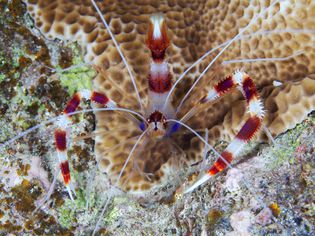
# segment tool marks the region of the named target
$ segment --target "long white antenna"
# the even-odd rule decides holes
[[[139,137],[134,145],[131,150],[122,168],[116,181],[114,187],[118,186],[119,181],[123,173],[123,172],[132,156],[133,153],[135,149],[138,145],[142,138],[150,129],[146,129]],[[94,236],[96,232],[104,214],[106,210],[109,203],[113,196],[113,188],[109,191],[108,197],[97,222],[95,226],[94,230],[92,234],[92,236]]]
[[[226,46],[232,39],[229,39],[223,43],[209,50],[183,72],[176,81],[172,87],[165,100],[165,103],[163,108],[164,110],[168,103],[170,98],[174,91],[177,85],[191,69],[200,63],[206,57],[215,51],[222,47]],[[241,40],[256,36],[272,34],[286,33],[290,33],[294,34],[303,33],[315,34],[315,30],[309,29],[293,29],[287,28],[289,29],[269,30],[260,30],[256,32],[251,34],[247,34],[239,36],[235,41],[237,40]]]
[[[110,36],[113,42],[125,65],[127,69],[129,74],[135,90],[137,95],[137,97],[142,113],[144,112],[142,102],[140,96],[139,91],[135,82],[135,79],[129,66],[119,46],[106,21],[102,14],[102,13],[94,0],[91,0],[91,2],[99,15]]]
[[[189,130],[194,134],[205,144],[205,148],[210,148],[220,159],[226,164],[228,168],[233,169],[235,168],[227,161],[201,136],[193,129],[189,126],[182,122],[174,119],[168,119],[167,122],[172,122],[177,123],[183,126]],[[255,189],[244,179],[242,179],[242,181],[245,186],[248,190],[260,204],[266,208],[267,208],[267,204],[259,197],[253,189]],[[187,189],[186,188],[185,193],[191,192],[191,191],[195,189],[196,186],[198,186],[211,178],[210,177],[209,175],[204,175],[191,186]],[[276,218],[272,216],[272,218],[275,222],[279,224],[283,231],[285,231],[285,229],[280,221]]]
[[[202,77],[212,65],[227,48],[244,33],[258,18],[262,16],[276,4],[283,0],[277,0],[269,6],[269,7],[265,9],[259,14],[254,18],[253,18],[247,26],[241,30],[240,31],[237,35],[232,38],[216,56],[208,65],[205,69],[199,76],[192,86],[181,101],[177,109],[178,110],[180,109],[183,103],[189,95],[199,81]]]
[[[277,61],[283,61],[288,60],[304,53],[304,51],[299,51],[289,56],[285,57],[266,58],[251,58],[239,59],[227,60],[222,62],[222,65],[225,65],[235,63],[245,63],[260,62]]]
[[[175,88],[177,85],[191,69],[197,65],[201,62],[202,62],[202,60],[213,52],[217,50],[225,45],[229,43],[229,41],[226,41],[226,42],[217,46],[213,48],[207,52],[190,66],[184,71],[176,81],[169,92],[165,100],[165,103],[163,109],[164,110],[167,105],[170,98],[170,97],[175,89]]]
[[[12,138],[8,140],[1,144],[0,145],[0,153],[7,146],[19,139],[39,128],[54,122],[57,121],[65,115],[63,113],[62,115],[52,118],[39,124],[24,131]],[[69,116],[71,116],[77,114],[92,112],[107,111],[121,111],[129,113],[134,115],[138,117],[146,123],[147,122],[145,118],[140,114],[134,111],[128,109],[122,108],[96,108],[92,109],[87,109],[73,112],[66,114]]]

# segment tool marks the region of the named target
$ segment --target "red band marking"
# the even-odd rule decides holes
[[[152,77],[150,74],[148,79],[149,81],[149,89],[154,92],[158,93],[162,93],[166,92],[170,90],[172,85],[171,81],[171,77],[172,78],[170,73],[169,72],[167,76],[161,76],[153,78]]]
[[[55,144],[58,151],[65,151],[66,149],[66,133],[65,131],[60,129],[56,129],[54,134],[55,138]]]
[[[148,32],[147,37],[146,43],[148,47],[151,51],[152,57],[154,61],[158,62],[163,61],[165,56],[165,52],[170,43],[167,35],[167,31],[165,22],[163,22],[160,31],[161,29],[161,37],[157,39],[154,39],[153,36],[154,26],[151,21]]]
[[[214,165],[209,169],[208,174],[212,176],[218,173],[219,171]]]
[[[257,132],[261,125],[261,120],[259,117],[255,116],[251,117],[250,117],[243,126],[236,136],[236,138],[241,139],[239,140],[249,141],[254,135]]]
[[[102,105],[106,105],[108,103],[109,99],[106,95],[99,93],[94,91],[91,96],[91,100],[94,102],[98,103]]]
[[[227,165],[220,157],[209,170],[208,173],[213,176],[214,175],[221,171],[225,169]],[[227,161],[225,162],[231,163],[231,162],[233,158],[233,154],[227,151],[223,151],[221,154],[221,156]]]
[[[206,94],[205,96],[202,97],[199,102],[202,104],[208,102],[208,98]]]
[[[70,181],[70,174],[69,165],[68,161],[64,161],[66,162],[62,162],[60,165],[60,167],[64,181],[65,185],[66,184],[67,186]]]
[[[66,114],[76,111],[76,110],[78,107],[80,103],[80,96],[77,94],[75,94],[72,99],[68,102],[66,108],[64,109],[64,113]]]
[[[255,85],[253,81],[250,77],[246,77],[243,81],[243,85],[242,85],[246,100],[248,101],[246,102],[250,102],[250,101],[253,97],[257,97],[258,95],[258,93],[256,89]]]
[[[226,79],[220,82],[215,86],[214,87],[214,88],[220,96],[226,92],[230,89],[235,86],[235,84],[232,78],[232,76],[228,76],[227,78],[226,76]]]

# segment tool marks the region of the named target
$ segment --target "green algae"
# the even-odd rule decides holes
[[[75,220],[75,211],[76,203],[71,201],[70,199],[66,199],[64,204],[61,207],[59,211],[59,216],[58,218],[61,225],[66,228],[70,228]]]
[[[12,135],[12,130],[23,130],[28,128],[33,125],[32,116],[23,110],[33,105],[34,102],[38,103],[39,99],[33,96],[31,96],[25,88],[21,80],[22,73],[32,62],[36,58],[36,54],[33,54],[27,50],[26,44],[28,37],[34,38],[28,29],[21,24],[23,13],[25,9],[24,5],[19,1],[14,0],[9,2],[3,1],[0,2],[1,19],[0,20],[0,35],[3,36],[3,42],[0,43],[0,47],[7,49],[0,52],[0,86],[3,88],[7,88],[0,91],[0,114],[5,116],[0,122],[1,127],[0,140],[3,141]],[[8,122],[9,119],[12,122]]]
[[[14,44],[11,51],[12,58],[11,59],[11,66],[16,69],[18,69],[22,67],[24,70],[30,63],[30,62],[34,61],[36,57],[35,55],[29,54],[28,53],[24,47],[22,48],[18,45]]]
[[[123,214],[123,213],[120,208],[120,205],[128,204],[129,207],[135,208],[136,206],[135,204],[131,204],[130,200],[126,197],[115,197],[113,200],[112,207],[108,212],[106,215],[104,220],[106,224],[110,225],[112,224],[120,218],[121,214]]]
[[[72,49],[73,55],[72,61],[72,65],[69,70],[67,69],[68,68],[64,69],[59,65],[56,67],[56,71],[59,76],[59,79],[63,87],[67,88],[67,90],[70,95],[73,95],[74,93],[83,89],[87,89],[91,90],[92,88],[92,79],[96,74],[95,70],[90,66],[85,63],[84,62],[81,52],[79,49],[78,45],[74,44],[73,45],[69,47]]]
[[[76,190],[76,196],[73,202],[71,199],[67,198],[64,202],[57,210],[58,220],[62,227],[69,229],[78,225],[88,225],[92,222],[93,222],[98,212],[94,205],[95,201],[93,200],[94,196],[95,195],[92,195],[86,196],[84,190],[80,188]],[[90,207],[89,209],[87,206],[87,201],[89,201]]]
[[[6,112],[10,112],[15,115],[11,117],[11,121],[12,121],[10,126],[7,125],[2,125],[2,131],[0,136],[0,140],[6,140],[12,133],[11,129],[13,128],[17,130],[25,130],[29,128],[33,125],[32,119],[32,115],[26,112],[22,112],[21,109],[25,110],[31,107],[35,104],[40,104],[40,100],[36,97],[28,95],[26,90],[24,89],[22,85],[18,84],[15,88],[14,90],[16,95],[11,98],[12,99],[7,99],[3,97],[1,97],[1,103],[3,104],[7,104],[10,109],[10,110]],[[44,110],[44,105],[40,105],[41,109],[37,109],[39,113],[43,114]],[[0,125],[2,122],[1,120]]]
[[[47,65],[51,66],[50,57],[46,42],[33,34],[26,26],[27,25],[33,28],[33,24],[25,13],[25,6],[19,0],[5,1],[0,1],[0,36],[3,36],[0,46],[6,49],[0,51],[0,84],[3,89],[0,92],[0,113],[1,117],[0,124],[1,128],[0,135],[0,141],[2,142],[7,140],[19,132],[40,123],[45,116],[56,115],[50,111],[62,110],[61,104],[64,105],[69,96],[61,96],[62,100],[54,94],[65,94],[65,89],[61,86],[59,81],[51,81],[49,73],[45,75],[48,69],[43,67]],[[32,212],[35,208],[35,203],[41,195],[40,184],[35,180],[35,185],[31,182],[24,180],[22,183],[5,191],[1,189],[1,212],[3,212],[3,216],[0,223],[0,234],[16,232],[33,235],[72,235],[71,233],[62,229],[60,224],[54,220],[55,216],[54,210],[47,213],[39,212],[33,214]],[[9,166],[16,166],[15,161],[32,154],[39,155],[38,153],[29,153],[25,150],[18,151],[10,147],[2,150],[0,156],[2,162],[9,161]],[[77,70],[66,73],[82,80],[81,86],[85,88],[91,87],[91,77],[85,80],[83,78],[83,74]],[[32,136],[28,136],[26,140],[21,147],[30,149],[31,142],[34,142],[37,150],[41,148],[37,146],[42,140],[37,140]],[[29,166],[26,165],[19,168],[17,173],[20,178],[27,177]],[[59,199],[61,194],[56,194],[51,197],[54,203],[54,207],[58,208],[57,203],[61,206]],[[78,197],[76,199],[77,208],[82,210],[84,205],[82,198]],[[82,61],[77,50],[78,56],[73,57],[72,63],[76,63]],[[39,78],[31,72],[35,70],[39,75],[44,74]],[[13,206],[15,211],[11,212],[6,206]],[[80,87],[76,85],[69,88],[75,90]],[[68,81],[70,86],[77,81]],[[24,85],[29,82],[31,82],[30,88]],[[13,221],[5,221],[5,219],[16,219]],[[87,72],[91,73],[92,70],[88,68]],[[30,65],[34,67],[28,71]],[[51,89],[55,93],[48,93]],[[27,77],[31,74],[31,78]]]
[[[270,161],[267,165],[268,168],[273,169],[277,168],[282,165],[286,163],[293,164],[296,162],[296,154],[295,154],[298,147],[302,144],[300,138],[302,132],[309,126],[308,122],[314,122],[315,118],[309,117],[306,121],[302,123],[297,125],[294,129],[288,130],[285,135],[283,135],[278,138],[280,144],[275,145],[272,149],[271,154]]]

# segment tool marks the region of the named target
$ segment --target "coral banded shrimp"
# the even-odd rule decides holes
[[[229,76],[217,78],[217,82],[211,73],[201,72],[199,77],[195,80],[193,86],[191,81],[181,88],[174,92],[174,96],[170,91],[180,85],[180,78],[172,86],[174,71],[169,70],[172,62],[167,60],[168,55],[172,53],[172,41],[168,37],[166,30],[168,24],[159,16],[154,16],[151,20],[150,26],[146,38],[146,44],[149,49],[146,53],[148,64],[147,73],[143,73],[149,83],[141,84],[139,91],[135,89],[136,93],[129,91],[138,87],[136,79],[132,79],[131,86],[127,86],[124,99],[117,99],[114,93],[107,93],[112,87],[102,92],[83,90],[77,93],[66,106],[63,113],[69,115],[76,110],[82,98],[87,99],[108,107],[103,109],[103,113],[98,113],[97,109],[93,109],[97,116],[96,144],[95,148],[98,164],[102,170],[107,172],[114,186],[119,186],[124,190],[141,198],[145,195],[152,196],[153,201],[160,199],[163,193],[159,194],[163,188],[162,183],[169,182],[170,176],[177,175],[176,171],[182,164],[189,165],[199,160],[205,144],[209,148],[211,145],[196,132],[204,132],[205,128],[211,128],[208,123],[209,118],[205,113],[209,112],[207,106],[215,99],[220,97],[234,87],[238,87],[245,98],[250,117],[246,120],[243,116],[238,115],[239,120],[233,121],[239,124],[224,135],[236,137],[221,155],[217,154],[219,158],[209,170],[207,174],[200,178],[192,187],[184,191],[189,192],[206,180],[212,175],[225,169],[246,142],[250,140],[262,125],[263,109],[254,83],[252,79],[253,75],[237,70]],[[70,196],[73,200],[68,161],[66,154],[68,133],[67,135],[68,116],[62,116],[57,123],[58,127],[55,131],[55,141],[64,181]],[[220,45],[223,49],[208,63],[209,67],[236,41],[246,39],[243,34],[258,17],[263,18],[264,14],[278,5],[280,1],[276,1],[270,6],[261,10],[260,14],[255,15],[248,26],[242,29],[226,42]],[[286,61],[302,54],[298,52],[282,57],[270,57],[270,61]],[[100,86],[101,77],[111,80],[107,76],[108,71],[100,68],[98,78],[94,79]],[[214,143],[212,139],[217,132],[218,128],[209,130],[210,136],[206,139]],[[147,105],[143,107],[142,100],[145,86],[148,90],[145,99]],[[51,32],[65,32],[56,24]],[[121,69],[126,74],[132,74],[131,69],[127,66]],[[127,103],[128,93],[136,96]],[[95,59],[98,67],[105,61]],[[272,133],[274,134],[280,133],[284,125]],[[285,28],[277,31],[290,32],[290,30]],[[95,49],[97,55],[100,50],[98,44]],[[112,196],[112,189],[110,192],[107,203]],[[268,34],[266,29],[259,35]],[[177,77],[183,78],[188,71]],[[305,109],[300,117],[309,112]],[[297,85],[303,88],[309,87],[301,84]],[[109,131],[102,135],[97,132]],[[171,182],[174,191],[176,184]],[[230,62],[235,58],[228,56]],[[212,76],[214,82],[208,83]],[[129,117],[125,112],[134,114]],[[190,93],[196,85],[194,93]],[[37,4],[30,1],[29,5]],[[300,33],[308,32],[303,29]],[[71,5],[64,8],[71,9]],[[118,50],[118,43],[114,43]],[[279,81],[286,82],[286,78]],[[116,134],[118,127],[120,133]],[[259,83],[260,88],[264,83]],[[290,121],[289,125],[296,122]],[[311,81],[305,84],[313,84]],[[188,131],[182,131],[187,127]],[[134,105],[136,100],[139,104]],[[269,96],[267,91],[265,97]],[[187,125],[188,120],[191,126]],[[104,19],[102,23],[107,23]],[[242,111],[237,113],[247,113]],[[238,134],[235,130],[240,130]],[[131,104],[130,108],[126,105]]]

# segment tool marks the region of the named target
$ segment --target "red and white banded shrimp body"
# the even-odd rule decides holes
[[[132,124],[128,122],[128,129],[121,131],[126,137],[120,140],[110,135],[96,137],[96,154],[100,164],[113,180],[117,174],[116,183],[129,192],[138,195],[143,196],[152,188],[158,189],[165,185],[170,177],[178,166],[179,161],[190,158],[186,157],[176,137],[181,135],[177,130],[182,126],[189,130],[207,146],[212,147],[191,128],[184,123],[199,113],[201,106],[213,101],[236,87],[240,89],[246,100],[250,116],[232,142],[221,155],[216,152],[219,158],[210,169],[208,173],[186,192],[190,192],[213,175],[223,170],[232,161],[233,157],[241,151],[243,146],[257,133],[261,126],[264,113],[262,104],[253,81],[245,72],[238,70],[232,75],[227,77],[209,90],[207,95],[197,101],[194,101],[194,105],[185,115],[181,116],[181,111],[186,95],[176,109],[170,98],[172,94],[172,75],[165,57],[166,51],[170,44],[165,21],[161,15],[153,15],[151,20],[146,39],[146,43],[151,53],[152,60],[147,78],[148,84],[147,104],[143,107],[135,81],[131,78],[139,99],[140,111],[134,118],[135,110],[131,114],[131,120]],[[60,126],[55,132],[55,140],[64,181],[67,187],[70,183],[70,173],[69,166],[66,156],[66,129],[68,124],[67,119],[69,113],[75,112],[79,105],[82,97],[110,108],[110,111],[129,108],[119,105],[104,93],[85,91],[77,93],[64,110],[65,117],[61,119]],[[68,186],[69,195],[73,198],[69,187]],[[118,126],[123,127],[124,122]],[[103,116],[108,116],[106,111]],[[138,139],[132,136],[139,136]],[[171,168],[165,171],[164,168]],[[110,146],[106,142],[111,142]],[[225,47],[232,43],[231,41]]]

